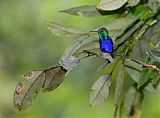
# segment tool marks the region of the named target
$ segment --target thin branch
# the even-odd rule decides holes
[[[156,68],[156,65],[149,64],[145,64],[145,67],[149,67],[156,71],[160,74],[160,70],[157,66]]]

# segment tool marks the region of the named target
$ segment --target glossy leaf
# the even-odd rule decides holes
[[[22,77],[22,78],[16,87],[16,90],[15,90],[13,99],[15,107],[19,109],[20,110],[22,110],[28,108],[36,97],[40,89],[41,89],[45,79],[45,76],[43,71],[32,71],[28,73]]]
[[[52,67],[47,69],[43,72],[45,72],[45,81],[43,85],[43,91],[52,91],[58,87],[63,81],[65,77],[65,72],[66,74],[67,70],[60,66],[52,66]]]
[[[110,11],[118,9],[122,7],[128,0],[101,0],[101,1],[97,6],[98,9],[106,11]]]
[[[111,74],[106,74],[108,75],[104,75],[99,78],[94,84],[91,88],[90,95],[90,105],[92,106],[96,106],[102,104],[106,98],[107,98],[109,93],[109,88],[111,84],[110,75]]]
[[[61,11],[62,12],[69,13],[67,14],[74,15],[78,15],[76,16],[82,15],[87,17],[98,16],[100,15],[99,11],[97,10],[95,5],[91,6],[85,5],[84,6],[76,7],[68,9]]]
[[[48,28],[54,35],[59,36],[64,36],[77,37],[82,35],[86,35],[86,33],[75,27],[65,27],[57,23],[53,22],[49,22],[47,23],[48,27]]]
[[[142,110],[142,106],[143,94],[135,89],[134,87],[131,87],[126,94],[125,99],[124,99],[121,111],[121,118],[140,118]]]
[[[120,95],[122,95],[123,87],[124,72],[124,66],[122,60],[120,60],[117,65],[116,67],[118,68],[115,68],[113,74],[115,74],[116,78],[116,82],[115,93],[115,103],[117,106],[120,102],[122,96]]]

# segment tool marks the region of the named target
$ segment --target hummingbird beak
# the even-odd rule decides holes
[[[89,31],[92,32],[99,32],[97,31]]]

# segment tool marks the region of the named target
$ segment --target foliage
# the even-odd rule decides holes
[[[105,15],[111,15],[118,14],[118,18],[96,27],[89,31],[100,29],[99,28],[103,27],[107,28],[109,34],[112,38],[114,43],[114,52],[111,57],[111,54],[102,53],[99,48],[99,44],[97,34],[90,32],[85,32],[79,28],[73,27],[66,27],[54,22],[48,22],[48,27],[50,31],[54,34],[58,36],[67,36],[75,39],[73,44],[68,47],[59,61],[58,64],[54,65],[42,70],[38,71],[33,71],[24,75],[18,84],[15,91],[14,96],[14,101],[15,107],[21,110],[25,109],[30,106],[32,102],[35,98],[40,90],[47,91],[52,91],[58,87],[63,81],[66,75],[77,66],[80,64],[81,60],[91,57],[97,58],[98,57],[105,59],[103,66],[100,66],[100,71],[104,71],[104,75],[101,76],[94,84],[91,88],[90,95],[90,102],[91,106],[96,106],[102,104],[109,94],[110,88],[112,81],[116,81],[115,90],[115,112],[114,117],[132,117],[139,118],[142,110],[143,92],[145,90],[156,93],[160,94],[160,86],[159,81],[160,75],[160,33],[160,18],[159,14],[160,10],[160,5],[159,1],[155,0],[142,1],[136,0],[113,0],[108,2],[108,0],[102,0],[98,5],[88,6],[82,6],[69,9],[61,11],[67,13],[71,15],[82,15],[86,17],[91,17]],[[131,77],[135,81],[133,85],[129,87],[127,92],[124,91],[124,81],[126,80],[125,75],[127,72]],[[106,63],[106,59],[110,61],[110,63]]]

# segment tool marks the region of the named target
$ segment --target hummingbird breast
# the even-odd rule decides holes
[[[101,51],[104,52],[109,53],[113,53],[113,44],[112,40],[108,35],[107,37],[103,37],[103,38],[99,40],[100,46]]]

